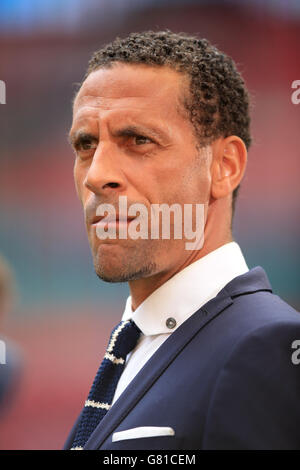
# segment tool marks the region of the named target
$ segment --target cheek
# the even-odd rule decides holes
[[[211,178],[210,161],[205,155],[201,155],[196,157],[191,165],[183,175],[183,185],[188,189],[186,190],[192,192],[195,198],[198,202],[204,203],[208,201],[210,197],[211,185]]]
[[[81,165],[79,164],[77,160],[76,159],[74,166],[73,173],[75,186],[77,194],[80,200],[83,202],[84,195],[85,189],[84,182],[85,176],[85,172]]]
[[[177,168],[177,169],[170,170],[164,174],[164,184],[160,184],[165,197],[172,201],[191,203],[206,203],[209,199],[211,183],[211,176],[209,166],[204,163],[206,162],[200,162],[196,161]]]

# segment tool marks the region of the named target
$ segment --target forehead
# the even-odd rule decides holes
[[[101,68],[91,73],[83,83],[74,101],[73,116],[74,120],[92,116],[96,117],[99,111],[132,112],[138,114],[146,111],[154,116],[157,115],[171,118],[176,116],[182,107],[181,101],[186,87],[186,78],[182,75],[166,66],[156,67],[142,65],[114,63],[112,67],[108,68]]]

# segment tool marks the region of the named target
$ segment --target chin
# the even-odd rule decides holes
[[[148,277],[157,273],[158,267],[155,261],[155,253],[152,246],[148,244],[139,244],[135,241],[130,243],[101,243],[92,250],[93,254],[94,266],[97,276],[104,281],[113,283],[130,281]]]
[[[127,282],[144,278],[149,277],[156,272],[156,267],[155,263],[150,262],[142,266],[121,264],[119,265],[112,262],[108,265],[98,260],[94,263],[96,275],[102,280],[106,282],[114,283]]]

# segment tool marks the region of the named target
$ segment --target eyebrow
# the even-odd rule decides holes
[[[166,140],[166,135],[161,130],[154,128],[150,128],[142,126],[130,125],[118,130],[114,132],[113,133],[114,136],[119,137],[132,137],[138,135],[143,135],[145,134],[155,139],[162,140]]]
[[[87,139],[94,140],[98,140],[96,136],[87,132],[79,130],[80,131],[77,131],[69,133],[68,138],[68,140],[71,146],[73,147],[81,140]]]
[[[139,135],[143,135],[145,134],[156,139],[160,140],[165,141],[167,137],[165,133],[164,133],[158,129],[154,128],[150,128],[142,126],[130,125],[120,129],[112,133],[114,137],[133,137]],[[98,137],[90,133],[83,131],[79,130],[77,131],[69,133],[68,138],[69,143],[74,147],[80,140],[87,139],[94,140],[98,140]]]

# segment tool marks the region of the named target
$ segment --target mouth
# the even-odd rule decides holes
[[[123,216],[118,214],[117,213],[115,217],[111,216],[95,216],[92,218],[91,225],[94,226],[103,226],[103,227],[107,226],[111,226],[128,225],[131,221],[135,219],[136,217],[127,216],[127,215]]]

